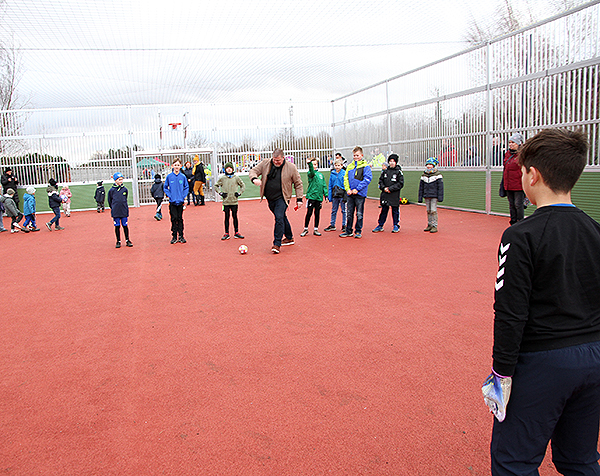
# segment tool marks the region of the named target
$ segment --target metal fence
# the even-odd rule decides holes
[[[584,129],[590,140],[587,171],[599,171],[600,77],[600,2],[596,1],[532,26],[398,76],[332,101],[334,147],[350,156],[353,145],[362,145],[367,158],[397,152],[404,170],[422,168],[427,157],[439,157],[442,168],[486,170],[486,211],[490,212],[492,170],[501,168],[503,155],[510,135],[520,131],[527,139],[543,128],[552,126]]]

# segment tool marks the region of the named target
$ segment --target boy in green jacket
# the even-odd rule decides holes
[[[225,164],[225,175],[221,176],[214,186],[223,199],[223,210],[225,214],[225,219],[224,223],[225,229],[225,233],[221,239],[226,240],[230,239],[229,230],[229,219],[231,213],[235,232],[234,237],[240,239],[245,238],[239,233],[237,212],[238,210],[238,198],[245,190],[245,186],[243,182],[238,176],[234,175],[234,168],[233,163],[229,162]]]
[[[321,234],[318,230],[320,219],[320,212],[322,205],[323,199],[327,200],[328,194],[328,186],[322,173],[317,170],[318,162],[317,158],[311,157],[308,161],[309,170],[308,175],[308,188],[306,196],[308,201],[303,232],[299,235],[304,238],[308,233],[308,228],[313,211],[314,209],[314,229],[313,234],[317,236],[321,236]]]

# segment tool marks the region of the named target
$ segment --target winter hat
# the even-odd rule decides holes
[[[54,187],[55,185],[56,187],[57,183],[55,179],[54,178],[50,178],[49,180],[49,184]]]
[[[162,178],[160,174],[158,173],[156,173],[154,178],[156,179],[160,179]]]
[[[399,156],[397,154],[393,153],[394,154],[390,154],[390,156],[388,158],[388,164],[390,160],[396,161],[394,162],[397,164],[398,164]]]
[[[12,196],[16,193],[15,192],[12,188],[8,188],[10,189],[7,189],[6,194],[10,196]]]
[[[115,181],[120,178],[124,178],[123,177],[122,173],[118,172],[116,172],[113,176],[113,180]]]
[[[35,194],[36,190],[34,187],[30,186],[26,188],[26,192],[31,195]]]
[[[5,173],[10,171],[11,172],[12,172],[12,168],[10,167],[6,167],[4,171]]]
[[[432,165],[435,167],[437,167],[439,163],[438,159],[434,157],[431,157],[427,159],[425,163],[427,165],[431,164]]]
[[[519,145],[521,145],[524,143],[524,139],[522,135],[520,133],[516,133],[512,135],[511,135],[509,139],[509,142],[513,142]]]
[[[98,186],[102,186],[103,185],[103,181],[98,181],[97,184]]]
[[[232,163],[231,162],[227,162],[224,166],[224,168],[225,170],[230,167],[231,169],[235,171],[235,169]]]

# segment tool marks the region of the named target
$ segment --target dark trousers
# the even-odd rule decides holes
[[[399,226],[399,206],[391,206],[381,203],[381,209],[378,221],[379,226],[383,227],[387,219],[389,209],[391,208],[391,213],[394,226]]]
[[[183,203],[177,204],[169,202],[169,210],[171,222],[171,230],[173,238],[183,237],[184,226],[183,219]]]
[[[542,462],[549,440],[552,447],[552,458],[557,470],[563,475],[600,476],[598,445],[600,410],[600,342],[547,351],[524,353],[520,354],[513,378],[512,389],[505,420],[501,423],[494,419],[491,447],[492,476],[538,475],[538,467]]]
[[[506,192],[509,204],[510,218],[510,225],[516,223],[524,218],[524,205],[525,193],[522,191],[515,191],[507,190]]]
[[[155,197],[156,205],[156,213],[157,215],[161,215],[162,204],[163,198],[161,197]]]
[[[313,211],[314,209],[314,228],[318,228],[320,221],[320,213],[322,205],[322,202],[317,200],[308,200],[304,226],[306,228],[308,228]]]
[[[223,207],[225,215],[224,223],[225,229],[225,233],[229,235],[229,229],[230,213],[233,220],[234,230],[236,234],[239,231],[238,226],[238,219],[237,215],[238,209],[238,205],[224,205]]]
[[[274,237],[273,245],[277,246],[281,246],[281,241],[284,235],[289,239],[293,239],[293,233],[289,222],[286,213],[288,206],[284,199],[282,198],[274,201],[268,200],[268,205],[275,218]]]
[[[366,197],[361,196],[352,194],[354,195],[348,195],[347,202],[347,214],[346,233],[351,234],[353,230],[354,214],[356,210],[356,226],[354,230],[357,233],[361,233],[363,225],[363,220],[364,206]]]
[[[60,213],[60,207],[53,207],[52,210],[53,211],[55,216],[50,220],[50,223],[53,224],[53,223],[57,226],[61,226],[59,225]]]

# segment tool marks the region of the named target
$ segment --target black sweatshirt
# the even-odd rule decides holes
[[[591,342],[600,341],[600,225],[579,209],[569,206],[546,206],[538,209],[529,217],[505,230],[499,249],[499,269],[496,282],[493,360],[493,368],[499,375],[512,376],[520,353],[549,350]]]

